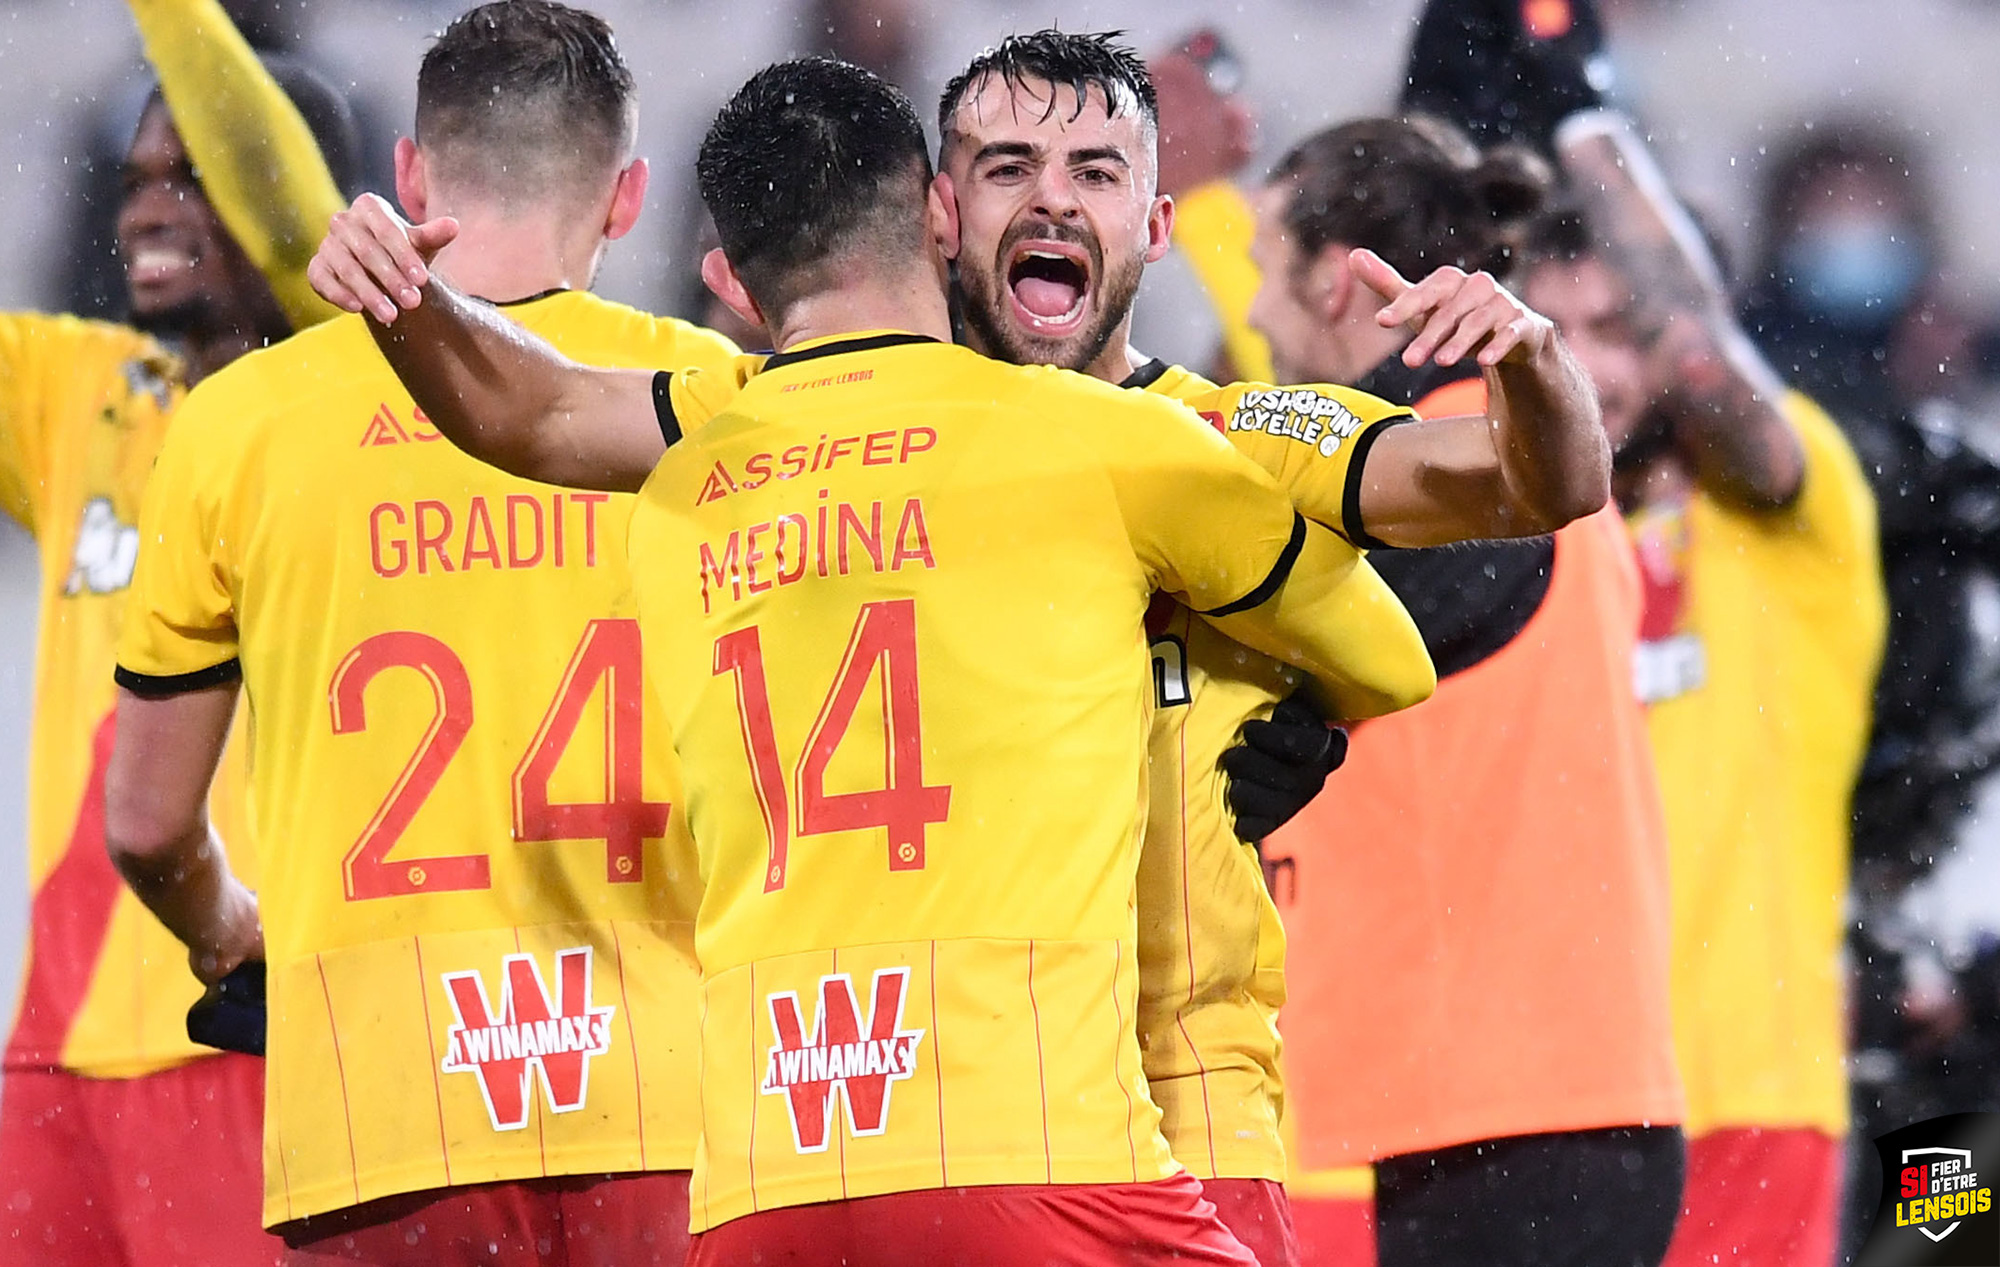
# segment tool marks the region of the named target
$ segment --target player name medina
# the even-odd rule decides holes
[[[1322,457],[1331,457],[1344,441],[1362,427],[1362,420],[1338,400],[1311,388],[1275,388],[1246,391],[1239,397],[1226,429],[1230,431],[1258,432],[1291,439],[1315,448]]]
[[[828,501],[829,489],[819,490],[820,503],[810,513],[784,512],[769,520],[731,531],[719,542],[702,541],[697,550],[704,613],[710,611],[717,596],[735,602],[809,577],[847,576],[865,568],[877,574],[917,565],[931,570],[937,566],[921,498],[904,498],[898,505],[877,500],[864,504]]]
[[[371,565],[382,578],[490,570],[499,571],[540,567],[597,566],[599,558],[599,509],[610,499],[608,493],[571,491],[540,494],[474,495],[451,500],[384,501],[371,507],[367,518]]]

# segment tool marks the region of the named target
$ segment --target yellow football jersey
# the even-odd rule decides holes
[[[1874,502],[1858,462],[1835,423],[1806,397],[1792,393],[1785,406],[1805,448],[1805,482],[1791,506],[1769,514],[1739,511],[1697,492],[1678,508],[1655,504],[1630,517],[1646,588],[1645,622],[1636,666],[1658,770],[1671,854],[1673,1022],[1691,1135],[1723,1127],[1808,1126],[1839,1135],[1848,1122],[1841,966],[1851,795],[1868,735],[1874,681],[1886,634],[1887,608],[1880,575]]]
[[[463,455],[426,424],[377,352],[360,317],[345,317],[241,361],[191,394],[164,447],[141,515],[139,563],[118,656],[121,682],[143,693],[221,677],[238,662],[253,718],[253,786],[270,996],[265,1221],[273,1224],[399,1192],[551,1174],[687,1168],[694,1149],[694,978],[690,938],[692,864],[668,734],[646,696],[624,544],[632,497],[561,490],[510,477]],[[735,351],[719,336],[570,291],[513,306],[510,314],[578,359],[623,366],[725,364]]]
[[[1155,589],[1182,593],[1201,608],[1243,607],[1231,631],[1266,643],[1280,625],[1295,656],[1372,684],[1376,708],[1400,707],[1430,690],[1429,664],[1407,615],[1351,547],[1299,518],[1270,479],[1179,406],[1052,369],[1011,367],[916,336],[890,334],[813,343],[771,359],[715,417],[672,448],[641,494],[631,544],[650,669],[677,739],[705,885],[696,934],[703,975],[703,1142],[691,1199],[696,1229],[768,1208],[935,1186],[1145,1181],[1174,1173],[1135,1043],[1135,872],[1148,795],[1143,757],[1153,683],[1141,620]],[[1323,593],[1321,614],[1294,621],[1285,607],[1302,591]],[[705,420],[686,416],[699,390],[667,393],[684,430]]]
[[[1139,955],[1138,1029],[1149,1086],[1163,1113],[1163,1131],[1177,1160],[1200,1178],[1286,1178],[1277,1013],[1284,1001],[1284,934],[1254,847],[1238,839],[1219,761],[1249,719],[1263,718],[1300,683],[1296,671],[1223,635],[1179,604],[1165,599],[1149,615],[1156,698],[1149,759],[1151,807],[1138,875]],[[1364,538],[1359,519],[1358,462],[1383,427],[1413,418],[1409,410],[1361,392],[1331,385],[1284,387],[1245,382],[1222,387],[1188,371],[1154,363],[1129,382],[1186,403],[1280,483],[1302,513],[1353,538]]]
[[[6,1068],[64,1068],[93,1077],[133,1077],[215,1053],[185,1037],[185,1012],[200,993],[182,948],[120,882],[104,850],[100,776],[110,749],[114,654],[136,547],[140,499],[171,412],[185,393],[182,365],[151,339],[131,329],[66,317],[0,314],[0,508],[35,536],[41,563],[40,610],[29,774],[28,861],[30,936],[16,1017],[5,1055]],[[344,203],[301,117],[214,0],[146,0],[133,6],[183,140],[217,214],[261,269],[295,323],[330,314],[303,274],[317,237],[287,230],[324,223]],[[254,884],[243,798],[246,772],[239,732],[218,773],[210,813],[237,848],[234,864]]]
[[[181,946],[123,885],[109,861],[103,836],[102,775],[109,754],[114,695],[110,672],[137,548],[140,499],[171,414],[185,394],[180,363],[151,339],[131,329],[68,317],[0,314],[0,507],[34,536],[40,557],[40,616],[30,754],[28,848],[31,935],[6,1068],[66,1068],[95,1077],[134,1076],[214,1053],[187,1040],[184,1014],[201,993]],[[242,843],[242,759],[234,744],[218,778],[211,811],[220,827]],[[254,884],[254,863],[241,848],[233,860]]]

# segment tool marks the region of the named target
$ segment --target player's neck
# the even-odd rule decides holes
[[[1114,385],[1121,384],[1148,361],[1131,348],[1129,338],[1131,316],[1129,312],[1113,331],[1104,348],[1084,370],[1090,376]]]
[[[1411,333],[1403,327],[1384,329],[1374,324],[1371,309],[1368,318],[1343,322],[1330,339],[1330,356],[1322,374],[1316,376],[1321,381],[1347,385],[1355,384],[1385,362],[1399,355],[1411,340]]]
[[[602,235],[581,231],[545,216],[507,217],[469,207],[450,212],[460,221],[460,235],[433,260],[433,266],[455,289],[500,304],[560,289],[588,289],[604,246]]]
[[[952,334],[947,301],[935,278],[912,271],[907,277],[861,278],[836,289],[801,298],[789,306],[771,331],[774,347],[780,351],[805,341],[875,330],[899,330],[951,342]]]
[[[241,357],[285,337],[283,332],[263,333],[246,330],[233,330],[221,334],[202,336],[186,336],[173,341],[172,346],[183,361],[186,385],[191,388]]]

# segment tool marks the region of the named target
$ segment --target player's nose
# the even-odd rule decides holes
[[[1077,184],[1067,172],[1052,164],[1043,168],[1035,188],[1035,211],[1057,220],[1074,218],[1082,213],[1082,202]]]

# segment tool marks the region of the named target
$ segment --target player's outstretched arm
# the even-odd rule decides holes
[[[1303,670],[1311,677],[1323,714],[1336,720],[1369,717],[1411,706],[1435,690],[1434,669],[1410,614],[1358,552],[1329,529],[1304,518],[1265,470],[1237,451],[1185,407],[1157,396],[1109,389],[1102,400],[1076,402],[1094,419],[1076,438],[1095,447],[1115,490],[1135,553],[1157,587],[1181,597],[1194,612],[1237,641]]]
[[[1489,274],[1446,267],[1413,284],[1372,251],[1355,250],[1348,261],[1356,277],[1388,301],[1376,317],[1385,328],[1404,324],[1417,332],[1402,357],[1412,368],[1431,362],[1448,368],[1471,358],[1484,373],[1489,404],[1486,416],[1435,419],[1385,430],[1371,451],[1362,475],[1360,518],[1371,536],[1398,547],[1432,546],[1468,539],[1517,537],[1546,533],[1602,507],[1610,495],[1610,452],[1593,388],[1551,322],[1523,304]]]
[[[1784,384],[1735,319],[1720,271],[1697,226],[1674,197],[1665,176],[1629,119],[1614,110],[1602,109],[1571,115],[1557,130],[1557,151],[1570,184],[1582,201],[1590,231],[1605,260],[1622,275],[1633,296],[1633,318],[1649,350],[1652,402],[1668,415],[1704,486],[1720,497],[1751,508],[1773,508],[1790,503],[1803,481],[1804,456],[1798,435],[1783,412]]]
[[[1299,546],[1288,565],[1276,568],[1263,587],[1234,604],[1200,614],[1227,636],[1306,672],[1319,705],[1329,717],[1350,721],[1398,711],[1427,699],[1436,689],[1435,670],[1415,624],[1397,597],[1352,546],[1321,525],[1300,519]]]
[[[347,311],[367,313],[371,332],[389,363],[431,422],[459,448],[492,466],[526,478],[569,487],[631,492],[639,489],[667,448],[653,399],[653,373],[581,366],[486,304],[457,292],[430,271],[429,260],[456,236],[457,226],[449,217],[411,226],[375,195],[364,195],[336,217],[309,270],[318,293]]]
[[[295,329],[335,316],[335,310],[314,293],[305,273],[323,226],[342,207],[342,196],[305,120],[233,24],[218,0],[128,0],[149,60],[160,76],[162,94],[206,192],[227,230],[264,275]]]
[[[122,687],[118,691],[115,741],[105,780],[105,834],[112,862],[141,901],[189,948],[190,967],[204,983],[214,983],[247,959],[262,957],[262,933],[255,899],[230,870],[223,846],[212,830],[207,813],[207,796],[227,739],[239,687],[230,683],[149,699]]]

